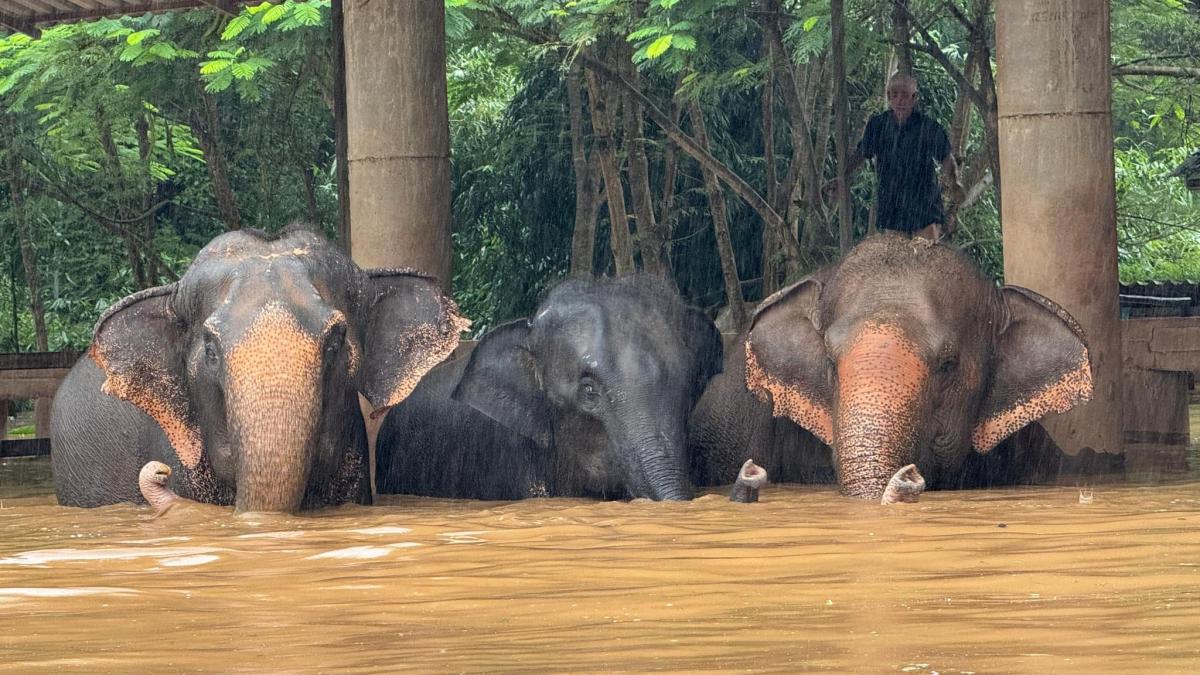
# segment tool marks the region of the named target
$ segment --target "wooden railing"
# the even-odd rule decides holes
[[[80,356],[80,351],[50,352],[0,353],[0,457],[50,454],[49,423],[51,402],[60,383]],[[35,421],[35,439],[6,439],[10,400],[35,399],[38,408]]]

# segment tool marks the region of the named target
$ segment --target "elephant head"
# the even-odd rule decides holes
[[[687,477],[686,421],[709,378],[721,369],[722,344],[713,323],[699,311],[684,306],[675,291],[655,277],[634,277],[611,282],[568,281],[555,287],[531,318],[510,322],[487,333],[474,350],[453,395],[499,423],[530,438],[552,455],[554,493],[675,500],[691,499],[692,489]]]
[[[886,233],[863,241],[841,262],[768,297],[757,310],[746,340],[747,387],[764,400],[771,399],[775,416],[787,416],[833,448],[838,479],[845,494],[878,501],[890,477],[903,466],[914,462],[932,485],[950,484],[971,449],[986,454],[1002,439],[1049,412],[1063,412],[1090,398],[1092,383],[1088,350],[1083,330],[1063,309],[1036,293],[1016,286],[996,287],[963,254],[947,246]]]
[[[294,511],[305,505],[341,501],[330,493],[341,482],[365,475],[365,459],[353,440],[363,438],[356,394],[360,391],[380,413],[403,399],[426,372],[452,351],[467,324],[431,278],[406,270],[362,271],[340,250],[316,233],[294,225],[275,237],[250,229],[224,234],[203,247],[178,283],[133,294],[110,308],[98,321],[89,354],[107,375],[102,391],[129,401],[152,417],[161,427],[198,493],[213,501],[228,499],[213,495],[234,495],[238,511]]]

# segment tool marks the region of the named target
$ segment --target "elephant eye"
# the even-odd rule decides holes
[[[946,374],[952,373],[957,369],[958,363],[957,359],[953,358],[948,358],[943,360],[938,369],[939,373]]]
[[[337,353],[342,348],[345,338],[345,328],[338,324],[331,329],[325,343],[325,349],[326,353],[331,355]]]
[[[585,376],[580,381],[578,388],[578,396],[582,406],[589,408],[593,408],[599,405],[601,395],[599,384],[591,377]]]
[[[210,364],[215,364],[219,359],[219,352],[214,340],[211,335],[206,334],[204,340],[204,352],[205,360]]]

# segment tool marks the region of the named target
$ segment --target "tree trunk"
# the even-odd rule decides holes
[[[981,55],[979,72],[980,76],[980,87],[988,105],[986,109],[980,111],[984,122],[985,140],[988,146],[988,156],[991,167],[992,179],[995,190],[997,212],[1000,213],[1002,196],[1001,189],[1002,180],[1000,162],[998,119],[996,88],[990,63],[991,59],[990,49],[984,44]]]
[[[36,347],[38,351],[48,351],[48,332],[46,327],[44,306],[42,300],[36,250],[34,246],[32,233],[26,218],[24,206],[24,185],[22,161],[15,153],[9,152],[10,199],[12,204],[13,219],[18,239],[20,253],[30,298],[30,304],[35,332]]]
[[[663,168],[663,184],[658,222],[666,235],[668,252],[674,229],[673,222],[673,204],[675,195],[678,166],[678,146],[668,137],[664,143]],[[677,96],[672,95],[671,120],[674,125],[678,127],[682,113],[682,107]],[[673,91],[678,91],[682,81],[682,72]]]
[[[717,246],[731,320],[736,331],[740,331],[746,324],[747,315],[742,295],[736,260],[728,225],[722,187],[714,172],[701,164],[702,172],[708,196]],[[689,113],[697,143],[706,150],[710,147],[702,112],[698,103],[692,101]]]
[[[831,8],[833,79],[835,83],[835,147],[839,186],[839,242],[840,252],[843,257],[848,253],[853,243],[853,223],[846,163],[848,155],[848,130],[847,121],[848,111],[845,78],[845,46],[844,11],[843,0],[831,0]]]
[[[626,276],[636,271],[634,262],[623,189],[613,136],[612,114],[609,104],[617,98],[607,99],[608,90],[594,71],[588,71],[587,78],[595,147],[594,151],[598,153],[603,176],[609,211],[611,240],[616,276]]]
[[[909,14],[907,10],[908,0],[893,0],[892,17],[893,39],[896,52],[896,70],[901,73],[912,74],[913,70],[913,63],[911,51],[908,45],[911,32],[908,19]],[[889,78],[892,73],[884,73],[885,79]]]
[[[230,181],[222,143],[219,111],[214,97],[203,90],[197,82],[198,95],[203,108],[201,117],[191,116],[190,125],[205,159],[220,217],[228,230],[236,230],[241,228],[240,214],[236,201],[235,194]]]
[[[97,109],[96,116],[99,140],[108,162],[108,167],[114,180],[121,181],[124,174],[120,161],[119,152],[113,137],[107,114],[103,109]],[[141,246],[136,236],[124,224],[117,229],[117,233],[125,244],[126,254],[135,286],[140,289],[149,287],[141,254]],[[120,197],[114,210],[119,220],[126,221],[131,214],[127,202]]]
[[[810,119],[805,110],[805,102],[811,100],[803,94],[800,81],[782,39],[779,3],[775,0],[768,0],[762,27],[772,65],[772,77],[779,82],[784,106],[789,118],[792,153],[786,173],[771,205],[776,212],[785,216],[780,227],[770,234],[770,238],[783,243],[782,264],[784,277],[790,277],[799,270],[804,249],[796,233],[800,223],[805,223],[803,237],[812,237],[808,231],[821,213],[820,178],[818,165],[813,156]],[[797,242],[794,250],[788,246],[788,237]]]
[[[309,223],[318,224],[320,219],[316,197],[315,177],[313,167],[302,159],[299,159],[299,169],[305,189],[306,218]]]
[[[575,212],[570,269],[570,276],[574,278],[589,278],[593,276],[593,266],[597,212],[596,206],[597,198],[593,168],[586,153],[581,89],[582,85],[579,65],[573,65],[567,74],[566,83],[568,95],[573,167],[575,176]]]
[[[790,236],[800,238],[796,255],[784,259],[786,277],[792,277],[803,267],[812,267],[815,251],[830,223],[826,214],[821,190],[823,182],[823,167],[829,135],[829,120],[832,109],[832,80],[825,76],[825,56],[812,59],[799,70],[792,63],[782,40],[785,24],[782,20],[778,3],[772,0],[763,23],[764,39],[769,46],[785,109],[788,114],[791,130],[792,155],[787,173],[777,194],[776,209],[787,215],[785,228]]]
[[[142,223],[142,241],[141,246],[145,262],[145,268],[143,282],[146,288],[158,285],[159,275],[158,265],[159,261],[155,245],[156,229],[156,211],[152,208],[155,196],[155,184],[151,174],[151,157],[153,149],[150,121],[144,113],[135,122],[135,131],[137,135],[141,165],[143,186],[141,198],[141,213],[145,214]]]
[[[635,97],[627,91],[623,99],[623,124],[629,183],[638,235],[638,248],[641,254],[643,268],[646,272],[664,277],[673,283],[669,258],[666,248],[667,239],[655,218],[652,194],[650,189],[648,161],[645,150],[643,110]],[[626,42],[619,51],[626,77],[633,87],[641,88],[636,68],[632,61],[632,51]]]
[[[582,53],[577,56],[589,69],[589,79],[592,73],[601,73],[607,78],[635,96],[647,115],[677,144],[700,164],[709,168],[770,225],[788,233],[784,240],[790,255],[799,256],[799,247],[794,236],[789,232],[783,219],[752,186],[716,158],[693,138],[687,135],[641,92],[627,82],[619,72],[603,61],[586,53]]]
[[[775,146],[774,101],[774,79],[773,62],[770,45],[768,43],[768,67],[763,87],[762,100],[762,116],[764,151],[764,167],[767,192],[766,200],[778,210],[780,187],[777,180]],[[764,226],[762,236],[762,296],[766,297],[778,289],[781,282],[781,267],[778,254],[781,246],[778,234],[773,228]]]
[[[333,113],[335,125],[335,155],[338,208],[339,215],[338,226],[339,244],[345,252],[350,253],[351,231],[349,193],[349,173],[347,159],[347,116],[346,95],[343,0],[332,0],[331,7],[332,52],[333,64]]]

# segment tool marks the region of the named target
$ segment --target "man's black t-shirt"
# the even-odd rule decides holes
[[[945,219],[940,190],[934,174],[934,163],[943,161],[951,150],[946,132],[937,122],[914,110],[901,128],[892,111],[885,111],[870,118],[858,147],[865,158],[877,158],[878,191],[877,226],[881,229],[899,230],[911,233],[934,223],[943,224]]]

